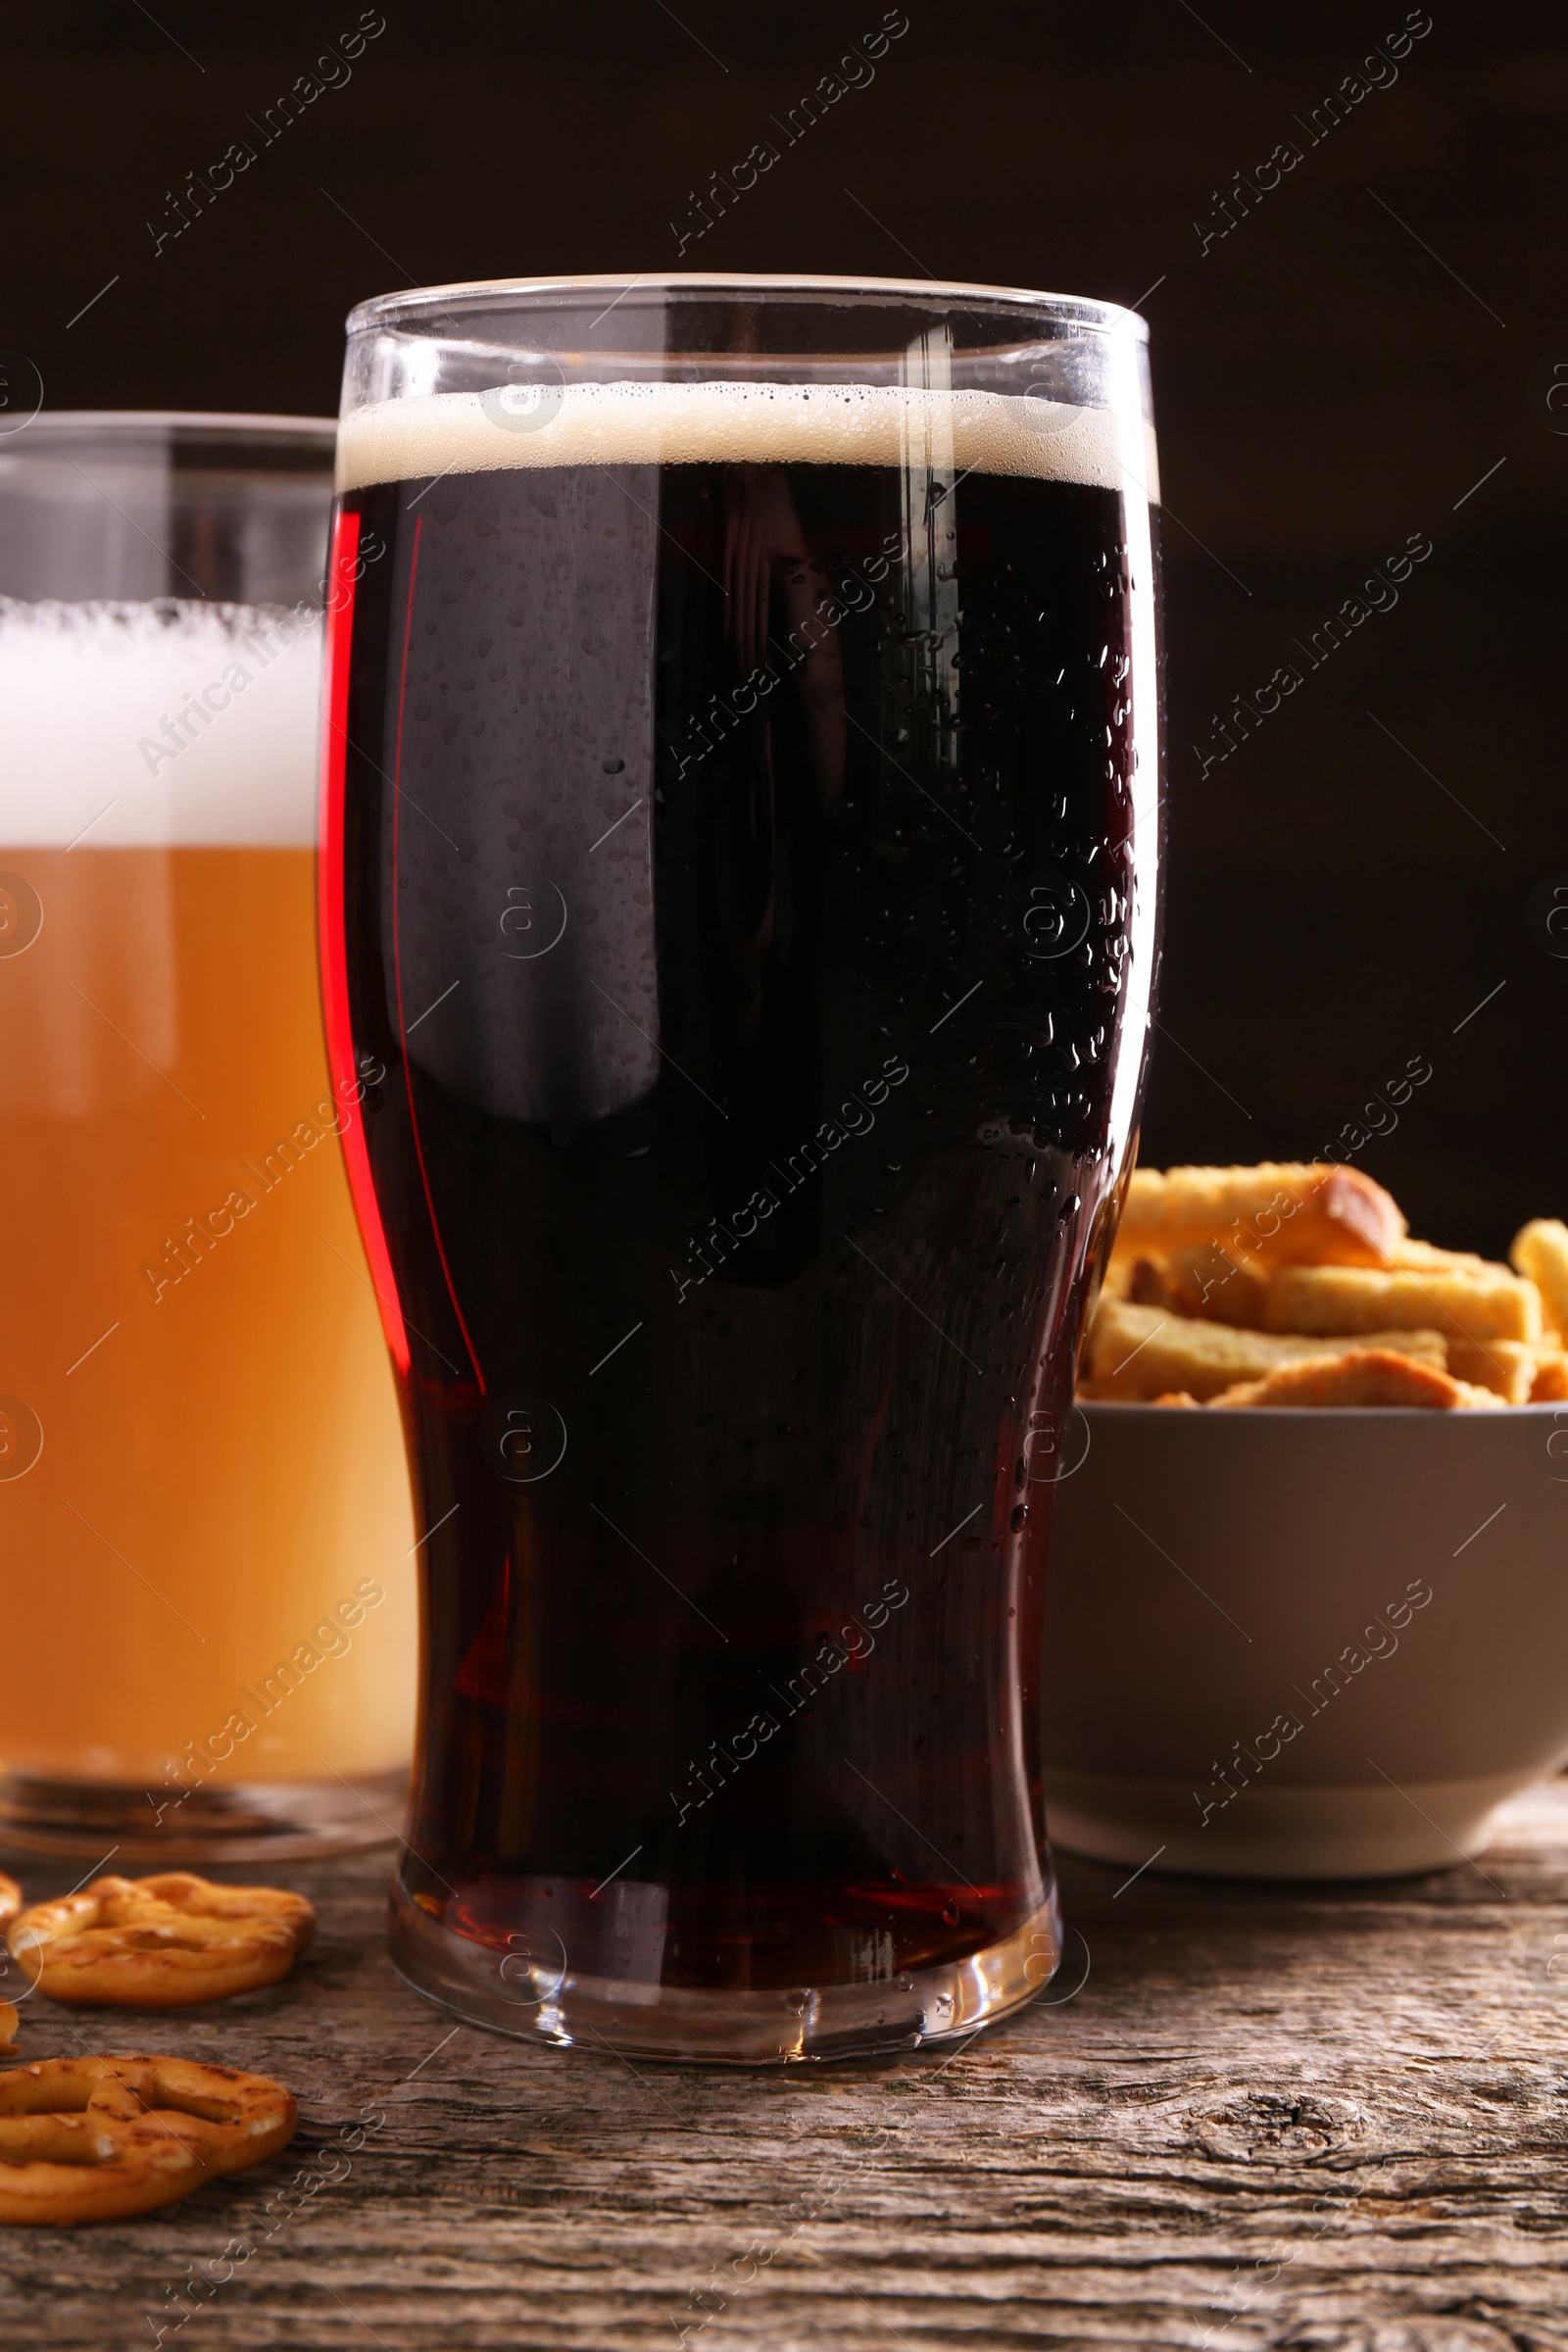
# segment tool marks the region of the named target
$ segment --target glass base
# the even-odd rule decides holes
[[[415,1990],[467,2023],[509,2034],[645,2058],[755,2066],[897,2054],[960,2037],[1008,2014],[1038,1994],[1059,1966],[1062,1935],[1055,1892],[1011,1935],[965,1959],[877,1983],[756,1990],[702,1990],[576,1974],[456,1936],[416,1905],[398,1882],[389,1896],[388,1942],[394,1965]]]
[[[22,1772],[0,1774],[0,1846],[116,1863],[247,1863],[340,1853],[399,1841],[408,1795],[408,1770],[400,1769],[347,1781],[239,1784],[181,1791],[50,1778]]]

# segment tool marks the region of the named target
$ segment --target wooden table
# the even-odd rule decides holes
[[[1005,2345],[1219,2347],[1225,2352],[1540,2352],[1568,2346],[1568,1782],[1518,1801],[1482,1864],[1378,1885],[1267,1887],[1063,1865],[1071,1936],[1064,1982],[1017,2019],[951,2054],[756,2075],[660,2067],[514,2042],[453,2024],[399,1984],[380,1947],[385,1854],[281,1873],[319,1904],[322,1932],[293,1980],[272,1991],[169,2021],[96,2020],[39,2000],[24,2008],[24,2059],[90,2047],[181,2051],[277,2075],[301,2096],[301,2133],[283,2157],[142,2222],[67,2233],[0,2230],[0,2340],[9,2352],[169,2345],[400,2348],[766,2346],[770,2352],[930,2352]],[[29,1892],[63,1891],[74,1874],[26,1866]]]

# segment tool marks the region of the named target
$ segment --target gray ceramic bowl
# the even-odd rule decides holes
[[[1062,1847],[1136,1867],[1266,1877],[1368,1876],[1432,1869],[1477,1852],[1494,1807],[1568,1757],[1568,1406],[1543,1404],[1495,1411],[1335,1410],[1201,1411],[1097,1402],[1076,1408],[1055,1492],[1047,1603],[1046,1788],[1051,1834]]]

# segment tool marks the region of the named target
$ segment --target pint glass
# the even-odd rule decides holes
[[[321,611],[334,427],[270,418],[43,415],[0,439],[0,1192],[6,1273],[0,1326],[0,1841],[66,1848],[87,1861],[295,1853],[387,1838],[404,1802],[413,1720],[413,1572],[397,1408],[337,1141],[363,1117],[358,1081],[332,1085],[325,1066],[316,974],[313,887]]]
[[[421,1710],[413,1808],[391,1912],[394,1958],[415,1984],[473,2021],[635,2052],[759,2062],[916,2045],[1003,2015],[1051,1977],[1059,1943],[1040,1780],[1041,1589],[1053,1484],[1069,1460],[1074,1346],[1113,1224],[1137,1113],[1155,935],[1159,779],[1156,499],[1143,326],[1114,306],[969,286],[688,278],[497,283],[396,295],[351,317],[334,542],[320,919],[333,1084],[377,1071],[345,1151],[405,1406],[424,1610]]]

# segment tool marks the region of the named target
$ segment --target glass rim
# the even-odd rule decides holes
[[[118,410],[52,410],[41,408],[11,437],[16,449],[25,448],[25,436],[58,432],[63,437],[121,434],[128,438],[186,428],[211,438],[227,437],[239,443],[267,436],[334,445],[339,426],[337,418],[254,413]]]
[[[970,282],[832,274],[656,271],[476,279],[407,290],[367,299],[348,313],[345,329],[350,337],[422,318],[441,309],[487,296],[514,299],[578,291],[590,294],[642,287],[654,290],[776,293],[895,301],[917,295],[927,302],[990,305],[1002,313],[1030,311],[1101,333],[1131,332],[1137,341],[1149,342],[1148,322],[1131,307],[1094,298]]]

